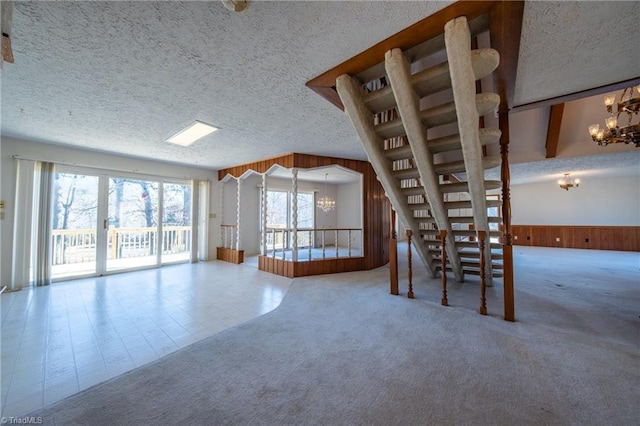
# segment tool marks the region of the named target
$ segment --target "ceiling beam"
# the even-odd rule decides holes
[[[631,79],[626,80],[581,91],[572,93],[549,99],[542,100],[516,106],[515,105],[511,112],[520,112],[547,106],[563,103],[594,96],[600,95],[635,86],[640,85],[640,77],[636,77]]]
[[[565,103],[559,103],[561,104],[552,105],[550,110],[546,141],[545,148],[546,146],[546,157],[547,159],[556,157],[557,153],[560,132],[564,108]]]
[[[491,43],[491,47],[498,51],[500,55],[500,63],[494,74],[494,91],[501,97],[501,104],[499,107],[499,112],[505,112],[513,109],[513,101],[514,95],[522,26],[522,20],[524,9],[524,1],[507,1],[498,3],[492,8],[489,23]]]

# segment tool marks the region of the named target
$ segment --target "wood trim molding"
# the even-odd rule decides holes
[[[556,157],[558,148],[559,138],[563,115],[564,107],[565,103],[559,103],[551,106],[548,123],[546,142],[545,146],[546,148],[546,157],[547,159]]]
[[[502,2],[498,1],[458,1],[380,42],[368,49],[307,82],[308,87],[339,108],[344,109],[335,89],[336,79],[343,74],[355,75],[384,61],[384,56],[387,51],[393,48],[398,48],[406,50],[435,37],[443,33],[446,22],[460,16],[466,16],[469,21],[490,12],[497,3],[513,3],[509,1]],[[518,45],[520,37],[516,37]]]

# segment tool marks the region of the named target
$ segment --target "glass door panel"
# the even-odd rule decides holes
[[[97,226],[99,191],[99,177],[67,172],[57,172],[54,176],[54,187],[52,221],[52,278],[58,278],[92,274],[96,274],[97,246]]]
[[[191,185],[171,183],[163,183],[163,190],[162,253],[161,263],[168,263],[189,260],[191,252],[191,204],[192,190]]]
[[[106,270],[111,271],[121,269],[131,269],[140,267],[158,265],[158,182],[154,182],[127,178],[110,177],[108,188],[108,204]]]

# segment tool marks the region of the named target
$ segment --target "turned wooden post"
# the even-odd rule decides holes
[[[486,300],[486,282],[485,278],[486,274],[485,268],[486,269],[485,249],[486,231],[478,231],[478,235],[480,255],[480,270],[481,286],[480,284],[481,292],[481,305],[479,311],[479,313],[483,315],[487,315]]]
[[[513,106],[513,96],[515,89],[515,79],[519,49],[518,38],[522,28],[522,19],[524,8],[524,2],[500,2],[490,11],[490,30],[492,47],[499,52],[510,51],[511,55],[501,56],[500,64],[493,74],[494,79],[494,92],[498,94],[501,99],[498,111],[498,122],[501,133],[500,142],[502,194],[502,216],[504,227],[502,240],[503,256],[503,275],[504,319],[508,321],[515,321],[513,250],[511,238],[510,176],[508,154],[508,146],[510,141],[509,122],[509,111]]]
[[[408,298],[413,299],[414,295],[412,288],[412,254],[411,249],[412,231],[407,229],[406,234],[408,239],[407,244],[408,271],[408,295],[407,293]]]
[[[500,142],[501,162],[502,200],[502,209],[503,231],[502,239],[503,259],[503,281],[504,303],[504,319],[508,321],[515,321],[514,290],[513,255],[511,228],[510,180],[510,175],[508,154],[509,136],[509,127],[508,114],[501,112],[499,115],[499,123],[502,134]]]
[[[398,276],[397,242],[396,221],[396,213],[392,207],[391,212],[391,236],[389,240],[389,250],[390,272],[390,293],[394,295],[399,295]]]
[[[447,286],[446,263],[447,260],[446,255],[446,230],[440,230],[441,250],[441,255],[442,267],[441,271],[442,283],[442,295],[441,304],[444,306],[448,306],[447,291]]]

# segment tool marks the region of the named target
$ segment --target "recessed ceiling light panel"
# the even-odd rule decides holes
[[[201,138],[215,132],[218,128],[196,120],[194,123],[167,139],[167,142],[183,146],[189,146]]]

